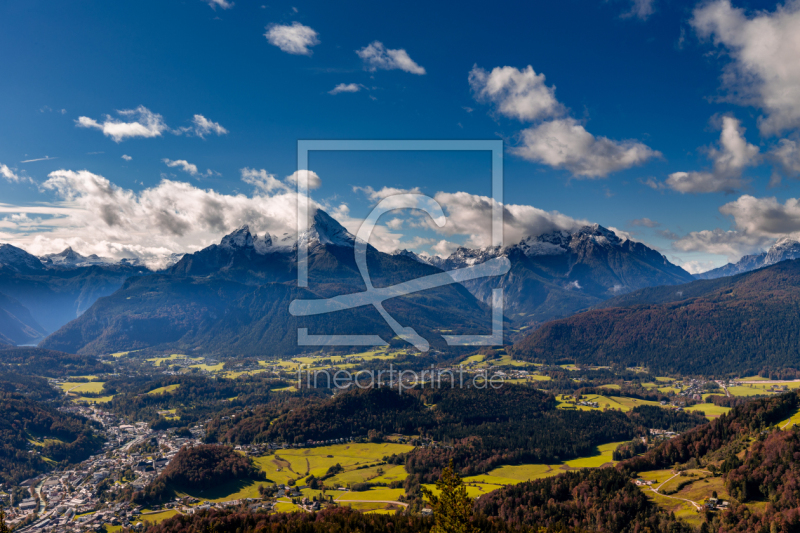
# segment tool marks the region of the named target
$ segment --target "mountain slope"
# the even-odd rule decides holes
[[[781,262],[772,266],[730,278],[695,282],[680,286],[647,289],[613,300],[605,305],[628,303],[628,307],[611,307],[589,311],[564,319],[548,323],[516,344],[512,350],[516,357],[545,362],[574,362],[586,364],[646,365],[654,371],[720,375],[734,373],[742,375],[758,372],[762,369],[800,368],[800,260]]]
[[[41,260],[19,248],[3,243],[0,247],[0,292],[17,301],[28,310],[34,322],[44,329],[41,333],[54,331],[78,316],[91,306],[99,297],[108,295],[117,290],[128,277],[141,275],[151,272],[145,268],[126,263],[89,265],[83,264],[44,264]],[[74,255],[66,254],[65,257],[75,259]],[[32,338],[41,338],[41,334]]]
[[[595,305],[608,298],[644,287],[685,283],[693,279],[689,273],[669,262],[663,255],[636,241],[620,239],[614,232],[595,224],[573,232],[559,231],[525,239],[518,244],[503,249],[489,248],[482,250],[459,249],[446,259],[429,258],[429,262],[445,270],[461,268],[500,256],[508,257],[511,263],[511,270],[503,276],[479,279],[465,283],[466,287],[482,301],[490,302],[493,288],[504,287],[505,312],[508,317],[521,322],[535,323],[566,316]]]
[[[759,254],[743,256],[736,264],[729,263],[721,267],[702,273],[694,275],[698,279],[714,279],[725,276],[730,276],[750,271],[772,265],[782,261],[796,259],[800,258],[800,242],[789,238],[784,238],[775,243],[768,251]]]
[[[42,338],[46,335],[46,331],[36,321],[25,307],[14,299],[0,293],[0,339],[5,339],[12,344],[29,344]]]
[[[307,327],[309,334],[378,334],[388,341],[395,335],[375,309],[370,306],[310,317],[292,317],[288,306],[294,299],[316,299],[363,291],[366,287],[356,266],[352,246],[355,239],[324,212],[318,211],[309,233],[300,237],[308,240],[309,289],[296,287],[296,242],[252,235],[246,226],[223,238],[221,243],[186,256],[165,273],[131,279],[114,295],[99,300],[83,315],[46,339],[41,347],[59,350],[92,354],[118,350],[168,346],[187,350],[199,348],[222,354],[280,354],[297,352],[297,327]],[[404,326],[410,326],[428,340],[439,337],[438,330],[448,330],[448,334],[470,333],[487,334],[491,324],[489,310],[460,285],[451,285],[385,301],[385,309]],[[374,287],[387,286],[439,272],[437,268],[406,257],[388,255],[368,247],[367,262]]]

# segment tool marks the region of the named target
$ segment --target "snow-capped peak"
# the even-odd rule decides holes
[[[304,236],[309,244],[316,242],[323,244],[328,244],[352,247],[355,242],[355,237],[345,229],[342,225],[321,209],[317,209],[311,226]]]
[[[0,264],[17,272],[28,270],[41,270],[43,267],[42,262],[36,257],[21,249],[9,244],[0,244]]]
[[[226,248],[236,248],[253,247],[254,236],[251,234],[249,225],[243,225],[233,232],[223,237],[220,246]]]

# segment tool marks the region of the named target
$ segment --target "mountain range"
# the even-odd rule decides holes
[[[778,241],[765,252],[758,254],[744,256],[737,263],[729,263],[721,267],[710,270],[699,274],[695,274],[695,278],[700,279],[713,279],[726,276],[730,276],[750,271],[772,265],[782,261],[796,259],[800,258],[800,242],[790,238],[783,238]]]
[[[520,243],[500,249],[495,247],[478,250],[461,247],[447,258],[425,257],[419,258],[445,270],[461,268],[497,257],[507,257],[512,265],[510,271],[504,275],[465,282],[465,286],[478,298],[488,304],[491,300],[493,288],[504,287],[504,311],[507,317],[518,322],[534,324],[570,315],[593,306],[609,298],[648,286],[685,283],[693,279],[689,273],[668,261],[663,255],[638,242],[618,237],[614,232],[594,223],[572,232],[557,231],[523,239]]]
[[[316,299],[365,291],[366,287],[355,262],[353,247],[356,238],[325,212],[318,209],[310,229],[298,238],[308,244],[308,288],[298,288],[296,258],[298,240],[288,236],[254,235],[246,225],[224,238],[220,243],[183,257],[177,264],[163,272],[130,279],[114,294],[100,299],[84,314],[47,338],[40,346],[75,353],[93,353],[154,347],[188,350],[201,349],[214,353],[252,355],[270,353],[293,353],[307,349],[297,345],[297,327],[306,327],[311,335],[335,334],[339,335],[378,334],[388,342],[399,342],[375,308],[363,307],[310,317],[294,317],[289,312],[289,304],[296,299]],[[487,334],[491,326],[490,309],[462,287],[452,284],[385,301],[384,308],[404,326],[410,326],[435,345],[445,345],[440,334]],[[384,287],[441,272],[438,268],[407,257],[382,253],[369,245],[367,249],[367,262],[374,287]]]
[[[112,294],[130,277],[151,273],[146,267],[125,262],[116,263],[97,261],[96,257],[86,258],[68,249],[61,253],[39,258],[21,249],[8,244],[0,244],[0,336],[0,343],[13,344],[28,344],[36,342],[82,314],[100,297]]]

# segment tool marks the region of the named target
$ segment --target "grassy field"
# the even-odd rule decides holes
[[[703,412],[708,419],[712,420],[730,411],[731,408],[721,406],[717,406],[713,404],[698,404],[684,409],[687,411],[694,412]]]
[[[161,522],[178,514],[178,512],[173,510],[168,510],[160,512],[141,516],[142,521],[150,522],[156,524]]]
[[[412,446],[393,443],[351,443],[320,447],[277,450],[274,455],[255,458],[256,464],[266,473],[268,478],[277,483],[287,483],[289,479],[297,480],[312,474],[318,477],[325,475],[329,468],[337,464],[341,465],[345,471],[328,480],[327,485],[334,486],[363,481],[366,476],[379,476],[378,467],[372,466],[358,471],[357,467],[381,462],[383,457],[412,450]],[[384,472],[383,477],[398,477],[402,473],[392,465],[381,465]],[[387,479],[388,483],[396,479]]]
[[[84,383],[74,382],[66,382],[59,385],[66,392],[77,393],[98,393],[102,391],[105,382],[88,382]]]
[[[189,357],[182,354],[172,354],[168,357],[153,358],[147,359],[145,361],[153,362],[154,366],[161,366],[163,362],[167,361],[171,361],[177,359],[185,359]],[[194,360],[196,359],[188,358]]]
[[[597,403],[600,407],[583,406],[570,403],[566,400],[571,400],[573,396],[562,395],[555,397],[559,403],[556,408],[563,409],[573,409],[589,411],[596,411],[606,409],[618,409],[626,412],[631,410],[637,406],[644,405],[661,406],[660,402],[656,402],[625,397],[607,396],[589,394],[583,396],[583,400]]]
[[[202,364],[191,365],[190,368],[196,368],[207,371],[211,373],[218,372],[222,370],[224,366],[224,363],[218,363],[214,365],[209,365],[204,363]]]
[[[108,396],[104,396],[95,398],[91,397],[77,397],[72,399],[73,402],[78,403],[85,402],[91,404],[106,403],[111,401],[115,397],[112,395]]]
[[[149,395],[159,395],[171,392],[179,388],[181,384],[173,384],[166,386],[162,387],[152,390],[147,393]]]
[[[778,427],[783,428],[789,429],[796,424],[800,424],[800,409],[798,409],[792,416],[782,421],[778,425],[777,423]]]
[[[229,483],[210,489],[204,491],[200,490],[193,490],[176,493],[180,497],[189,496],[214,503],[219,503],[246,498],[260,498],[258,487],[261,485],[268,485],[270,483],[247,480],[240,480]]]
[[[485,474],[464,478],[465,483],[478,486],[493,486],[498,487],[557,475],[567,470],[585,468],[594,468],[609,464],[613,464],[612,453],[621,442],[616,442],[598,446],[592,455],[567,461],[560,464],[530,464],[501,466]]]

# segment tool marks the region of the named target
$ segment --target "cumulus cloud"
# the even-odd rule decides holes
[[[439,228],[430,223],[431,228],[445,236],[467,235],[469,246],[484,247],[492,245],[491,226],[493,207],[496,203],[493,198],[461,192],[453,193],[439,192],[433,197],[443,208],[447,216],[445,227]],[[531,206],[524,205],[504,204],[502,208],[504,219],[504,244],[509,245],[517,243],[527,236],[535,236],[557,230],[574,230],[588,224],[588,221],[576,219],[555,211],[547,211]]]
[[[357,55],[361,58],[364,63],[364,68],[369,71],[384,70],[399,70],[418,75],[422,75],[426,74],[425,69],[413,61],[404,49],[387,49],[380,41],[375,41],[365,47],[356,51]]]
[[[195,177],[211,176],[215,173],[209,169],[204,173],[199,172],[197,165],[192,164],[185,160],[172,160],[165,158],[161,160],[169,167],[174,168],[178,168],[183,171]]]
[[[152,112],[144,106],[140,106],[135,109],[127,110],[118,110],[117,113],[129,121],[119,119],[106,115],[102,123],[88,117],[82,116],[76,121],[76,126],[80,127],[101,130],[105,136],[111,137],[117,143],[129,138],[141,137],[146,138],[160,137],[162,133],[169,130],[161,115]]]
[[[132,159],[132,157],[128,155],[124,154],[120,157],[124,160],[127,161],[131,161]]]
[[[722,130],[719,143],[720,148],[710,148],[706,149],[709,159],[713,161],[713,170],[709,171],[689,172],[677,172],[670,174],[666,182],[666,186],[682,193],[731,192],[743,186],[742,173],[745,167],[755,165],[759,160],[759,148],[747,142],[744,136],[745,129],[740,126],[740,122],[733,117],[727,116],[722,118]]]
[[[329,94],[334,95],[342,93],[352,93],[359,92],[364,86],[360,84],[354,83],[344,84],[346,83],[340,83],[329,92]]]
[[[273,24],[267,27],[267,32],[264,34],[269,43],[288,53],[296,55],[312,55],[312,51],[310,48],[319,44],[318,33],[311,28],[295,21],[290,25],[285,25]]]
[[[679,264],[682,268],[691,274],[699,274],[707,271],[717,267],[717,265],[712,261],[707,261],[693,260]]]
[[[555,86],[546,86],[544,74],[536,74],[531,65],[522,70],[508,66],[494,68],[490,73],[475,64],[469,75],[469,83],[475,97],[480,102],[489,102],[495,105],[498,112],[508,117],[526,121],[530,121],[559,116],[565,113],[565,107],[555,99]]]
[[[240,170],[242,181],[255,187],[259,190],[265,193],[271,193],[275,191],[288,191],[289,187],[284,183],[278,179],[272,174],[263,169],[258,170],[245,167]]]
[[[631,0],[631,6],[629,10],[622,14],[622,18],[630,18],[634,17],[645,21],[649,16],[653,14],[655,10],[654,8],[655,0]]]
[[[777,239],[787,237],[800,238],[800,199],[791,198],[782,203],[774,197],[758,198],[748,195],[744,195],[736,200],[725,204],[719,208],[720,213],[729,216],[733,219],[734,229],[725,231],[721,229],[693,232],[675,241],[673,245],[676,249],[684,251],[698,251],[726,255],[730,261],[736,261],[743,255],[762,251]]]
[[[189,135],[194,135],[201,138],[205,138],[205,136],[213,133],[219,136],[227,134],[228,130],[216,122],[206,119],[203,115],[195,114],[192,120],[192,126],[180,127],[172,133],[179,134],[185,133]]]
[[[800,143],[797,137],[789,139],[781,139],[770,151],[768,156],[771,161],[780,168],[782,172],[791,177],[800,177]]]
[[[13,183],[27,182],[34,183],[29,177],[20,176],[14,171],[5,164],[0,164],[0,175],[6,180]]]
[[[652,228],[660,226],[659,222],[652,220],[646,217],[643,218],[631,220],[629,224],[632,226]]]
[[[727,99],[746,105],[753,105],[762,109],[765,114],[758,120],[762,134],[777,134],[783,131],[800,127],[800,62],[796,61],[800,52],[800,2],[793,0],[777,5],[774,11],[758,11],[747,14],[744,9],[732,7],[730,0],[714,0],[700,5],[694,12],[690,22],[700,37],[712,39],[715,45],[724,49],[731,59],[722,72],[722,85],[728,92]]]
[[[774,240],[768,237],[753,235],[734,230],[723,230],[718,228],[713,230],[705,230],[691,233],[673,242],[673,248],[686,252],[702,252],[726,256],[730,262],[736,262],[744,255],[760,252]]]
[[[640,142],[632,140],[615,141],[605,137],[592,135],[579,122],[572,118],[565,118],[546,122],[522,131],[520,145],[511,149],[512,153],[530,161],[548,165],[554,168],[563,168],[569,170],[575,177],[592,178],[606,177],[610,173],[640,165],[655,157],[660,157],[661,153],[652,149]]]
[[[30,252],[39,255],[60,251],[69,246],[83,254],[96,254],[117,259],[138,257],[153,267],[162,266],[170,252],[191,252],[219,241],[222,235],[246,224],[259,233],[268,232],[273,235],[296,234],[296,216],[297,194],[290,190],[280,190],[271,195],[255,186],[252,195],[228,195],[196,187],[188,183],[164,179],[157,185],[138,192],[116,186],[105,177],[86,171],[59,170],[51,173],[41,188],[55,193],[57,200],[46,205],[29,208],[0,205],[0,214],[9,213],[8,217],[0,219],[4,240],[23,247]],[[19,216],[26,213],[36,213],[37,219]],[[319,205],[311,200],[313,209]]]
[[[306,170],[299,170],[286,177],[287,182],[297,185],[301,177],[305,177],[308,190],[313,190],[319,188],[321,185],[321,179],[314,171]]]
[[[223,9],[228,9],[233,7],[233,3],[226,0],[202,0],[206,3],[211,7],[216,10],[217,6]]]

